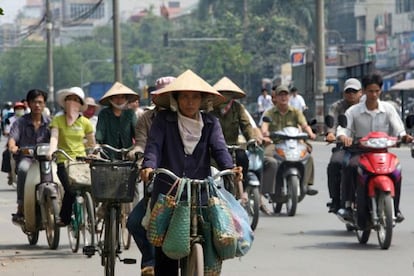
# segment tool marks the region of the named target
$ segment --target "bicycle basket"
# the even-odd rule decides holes
[[[68,161],[66,164],[66,168],[68,176],[69,183],[71,190],[75,190],[81,188],[90,188],[91,184],[91,176],[89,164],[88,164],[84,162],[72,161]]]
[[[92,194],[95,200],[99,202],[109,201],[126,202],[132,202],[134,197],[135,185],[138,174],[138,170],[134,163],[129,161],[123,161],[121,162],[93,162],[91,166]]]

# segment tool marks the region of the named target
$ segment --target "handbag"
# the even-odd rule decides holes
[[[231,215],[234,223],[236,231],[238,234],[238,236],[235,256],[238,257],[244,256],[250,249],[253,243],[254,237],[253,231],[251,228],[247,212],[246,211],[235,198],[233,195],[224,189],[220,189],[218,192],[218,196],[228,203],[232,211]]]
[[[161,247],[163,243],[164,239],[172,214],[172,212],[175,206],[175,197],[170,195],[170,194],[177,185],[179,181],[177,180],[166,194],[159,194],[157,200],[152,208],[148,224],[147,237],[150,243],[156,247]]]
[[[226,201],[219,197],[219,193],[213,179],[210,176],[209,180],[208,191],[209,192],[208,207],[209,218],[211,222],[212,226],[213,238],[213,242],[218,255],[222,260],[234,258],[236,254],[236,250],[238,235],[236,231],[234,223],[229,206]]]
[[[190,214],[191,208],[190,204],[191,192],[191,184],[189,179],[183,178],[180,181],[178,189],[176,196],[176,203],[166,235],[164,241],[162,245],[162,250],[166,256],[172,259],[178,260],[185,257],[189,255],[190,251]],[[181,200],[181,196],[185,187],[188,195],[186,200]]]

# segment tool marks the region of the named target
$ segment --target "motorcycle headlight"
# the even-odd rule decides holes
[[[38,145],[36,148],[36,155],[40,156],[44,156],[48,154],[49,150],[49,148],[50,148],[48,144],[46,145]]]

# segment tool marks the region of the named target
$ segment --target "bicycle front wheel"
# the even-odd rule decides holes
[[[115,264],[117,245],[117,222],[116,218],[117,214],[117,210],[114,208],[109,208],[109,217],[106,217],[110,220],[105,223],[105,237],[104,244],[105,242],[104,250],[105,276],[114,276],[115,268]]]
[[[192,246],[190,254],[188,257],[187,269],[187,275],[185,276],[204,276],[204,258],[202,245],[199,243],[194,243]]]
[[[82,212],[82,207],[77,197],[72,207],[72,210],[71,221],[67,228],[68,234],[69,244],[71,249],[73,253],[77,252],[79,248],[80,234],[80,227]]]
[[[127,250],[130,248],[131,240],[131,235],[128,230],[126,225],[127,223],[129,213],[132,211],[132,203],[123,203],[121,209],[121,220],[120,218],[121,233],[122,243],[125,250]]]
[[[94,203],[91,195],[89,192],[85,192],[83,196],[84,196],[83,211],[83,219],[81,227],[81,229],[83,237],[84,246],[90,246],[95,244],[95,212]]]

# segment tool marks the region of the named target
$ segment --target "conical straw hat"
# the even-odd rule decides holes
[[[238,99],[238,98],[242,98],[246,96],[245,92],[244,92],[233,82],[228,78],[226,77],[224,77],[221,79],[213,86],[217,91],[222,92],[229,92],[233,93],[233,98]]]
[[[170,96],[171,92],[184,92],[189,91],[200,92],[209,96],[204,98],[202,104],[201,109],[208,109],[208,102],[211,102],[213,106],[219,105],[221,103],[225,101],[225,98],[219,93],[210,85],[200,77],[190,70],[187,70],[179,76],[167,86],[152,93],[153,97],[153,101],[155,104],[165,108],[170,108]]]
[[[118,95],[126,95],[129,103],[138,99],[138,94],[128,87],[119,82],[115,82],[111,88],[103,95],[99,101],[100,104],[105,105],[110,105],[109,99],[111,96]]]

